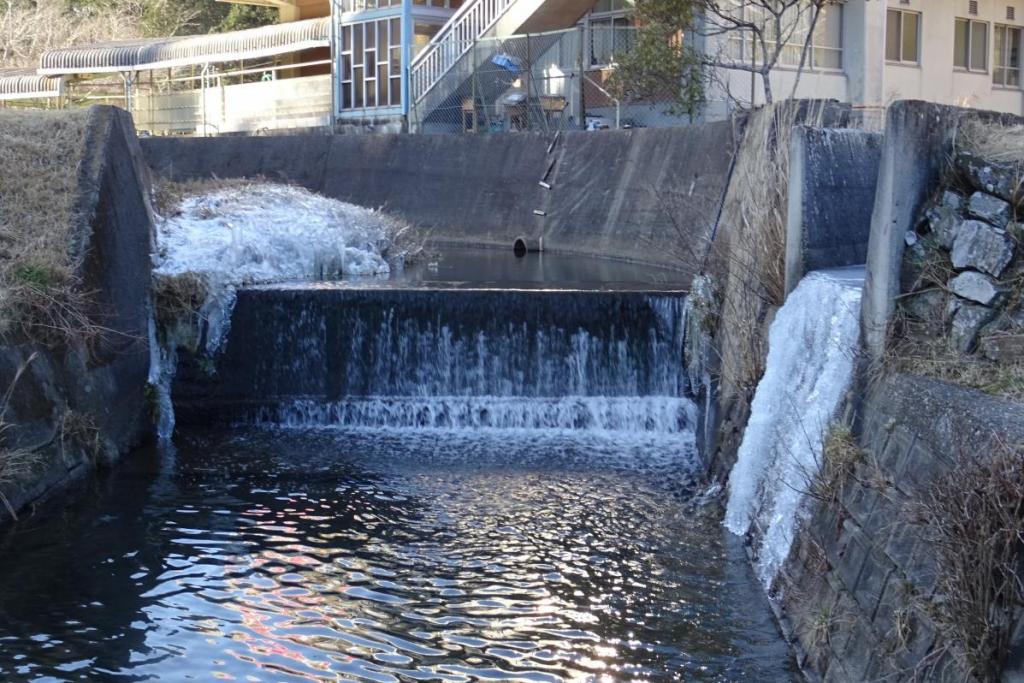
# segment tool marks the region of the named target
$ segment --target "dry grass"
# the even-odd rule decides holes
[[[49,343],[71,332],[90,328],[85,310],[88,296],[76,288],[75,273],[78,264],[72,261],[71,229],[75,219],[75,209],[79,194],[79,171],[84,155],[89,116],[87,109],[66,112],[0,111],[0,224],[0,335],[19,331]]]
[[[894,373],[910,374],[928,377],[979,390],[989,394],[1024,401],[1024,363],[998,363],[977,355],[965,355],[950,346],[949,340],[937,338],[926,340],[899,339],[890,344],[882,361],[882,369],[872,373],[881,376]]]
[[[785,297],[785,244],[788,203],[789,151],[793,128],[798,122],[808,125],[820,125],[825,111],[825,104],[788,101],[752,113],[745,130],[743,144],[734,169],[730,191],[723,208],[718,241],[711,253],[711,269],[723,283],[719,346],[725,383],[742,392],[751,393],[762,375],[767,351],[765,321],[773,309],[782,305]],[[801,104],[809,109],[801,114]]]
[[[988,452],[975,453],[962,448],[956,477],[944,478],[933,485],[909,510],[910,517],[924,527],[928,543],[938,553],[936,599],[930,600],[927,608],[947,644],[947,652],[972,676],[981,681],[992,682],[998,681],[1024,606],[1024,577],[1021,573],[1022,548],[1024,544],[1024,448],[993,441]]]
[[[231,189],[243,189],[266,182],[263,178],[247,179],[222,179],[214,177],[210,179],[183,181],[179,182],[161,179],[154,183],[153,192],[153,205],[156,212],[165,218],[179,215],[182,202],[189,197],[200,196]]]
[[[38,453],[24,449],[6,447],[5,433],[14,426],[7,421],[7,413],[15,387],[36,356],[33,354],[19,367],[6,391],[0,398],[0,489],[16,481],[23,477],[39,464],[40,457]],[[13,519],[17,520],[17,513],[1,489],[0,492],[0,502],[7,510]]]
[[[102,454],[102,444],[99,431],[93,418],[86,414],[65,407],[59,426],[59,440],[62,453],[69,444],[78,448],[96,464]]]
[[[1024,164],[1024,125],[1006,125],[995,122],[986,122],[976,119],[968,119],[962,122],[957,132],[956,148],[991,162],[1013,164]]]
[[[825,436],[821,467],[818,474],[812,482],[809,494],[816,499],[827,504],[833,504],[840,499],[846,485],[853,477],[858,465],[866,461],[867,455],[857,442],[855,437],[848,425],[840,423],[834,423]]]

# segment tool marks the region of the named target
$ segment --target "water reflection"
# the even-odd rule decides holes
[[[96,484],[84,502],[56,518],[31,522],[4,538],[0,574],[0,673],[5,679],[110,680],[530,680],[788,680],[792,667],[761,597],[736,549],[726,546],[712,510],[689,510],[666,492],[663,469],[657,479],[605,468],[597,444],[586,443],[588,468],[578,445],[517,438],[515,444],[492,435],[476,447],[494,457],[435,464],[456,437],[342,433],[245,432],[228,435],[185,434],[174,451],[142,454],[111,478]],[[547,453],[543,462],[515,455]]]

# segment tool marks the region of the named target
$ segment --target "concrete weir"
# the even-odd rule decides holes
[[[145,139],[141,145],[155,174],[178,181],[206,178],[256,178],[295,183],[333,198],[372,208],[382,207],[404,219],[439,243],[497,247],[511,250],[518,237],[551,251],[629,260],[693,271],[695,254],[711,239],[731,172],[734,144],[733,124],[725,122],[683,128],[541,134],[328,136],[320,135],[245,138]]]
[[[597,399],[608,413],[608,401],[660,399],[674,407],[686,404],[685,376],[678,351],[682,340],[684,295],[677,291],[582,291],[426,288],[286,285],[240,290],[226,347],[217,358],[217,373],[211,377],[185,359],[174,391],[180,421],[254,419],[253,406],[290,410],[297,401],[325,406],[339,401],[354,405],[364,400],[405,405],[413,398],[417,405],[499,416],[512,403],[531,414],[539,403],[543,422],[560,419],[550,414],[550,401]],[[568,428],[580,418],[573,412]]]
[[[952,656],[945,628],[912,600],[933,597],[941,558],[921,522],[899,516],[937,479],[956,477],[964,464],[953,446],[970,454],[985,452],[992,434],[1024,442],[1020,403],[922,377],[894,374],[865,382],[867,362],[881,356],[899,287],[904,244],[929,194],[935,191],[962,117],[988,114],[918,102],[892,104],[885,132],[800,126],[801,120],[847,125],[850,111],[839,106],[837,117],[807,118],[808,103],[782,104],[751,114],[746,123],[715,123],[675,129],[483,135],[315,135],[135,140],[128,114],[108,107],[93,110],[72,240],[82,286],[97,292],[97,319],[113,331],[91,346],[79,339],[59,351],[25,341],[0,349],[0,392],[31,353],[39,353],[12,394],[6,417],[17,425],[3,445],[44,452],[46,466],[1,491],[15,511],[124,451],[146,434],[153,223],[148,204],[150,173],[172,181],[238,178],[294,183],[319,194],[399,216],[439,247],[437,260],[377,278],[241,286],[231,290],[231,326],[226,340],[179,354],[173,394],[182,424],[415,430],[579,430],[624,435],[649,452],[701,456],[699,483],[707,469],[745,496],[734,529],[764,568],[761,578],[808,680],[904,680]],[[808,429],[817,430],[792,483],[777,476],[796,450],[782,443],[770,462],[746,457],[749,477],[734,467],[745,437],[782,435],[808,442]],[[811,495],[826,456],[825,439],[841,421],[852,452],[829,495]],[[95,453],[65,439],[69,413],[92,416]],[[1024,659],[1024,617],[1011,635],[1016,668]],[[849,272],[813,273],[867,262],[864,289]],[[778,410],[788,385],[804,388],[791,402],[804,412]],[[480,252],[463,268],[444,260],[458,252]],[[785,496],[789,525],[778,525],[773,505]],[[785,543],[757,544],[774,526]],[[586,256],[599,262],[582,276],[575,269]],[[751,244],[767,254],[763,265],[751,259]],[[749,280],[756,264],[770,283]],[[782,125],[792,144],[777,144]],[[743,452],[763,453],[755,440]],[[785,288],[779,270],[785,248]]]

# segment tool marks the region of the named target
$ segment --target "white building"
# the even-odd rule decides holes
[[[916,99],[1024,115],[1024,101],[1020,77],[1024,4],[1021,0],[850,0],[843,5],[828,7],[814,38],[813,60],[801,76],[797,97],[831,97],[869,111],[882,111],[895,100]],[[788,96],[792,91],[799,59],[799,47],[784,53],[783,64],[773,73],[772,82],[775,95]],[[728,80],[733,94],[746,94],[746,101],[763,102],[760,84],[747,73],[732,73]]]
[[[75,85],[98,75],[119,77],[125,84],[124,100],[144,128],[156,133],[219,133],[316,126],[453,131],[581,126],[593,113],[623,125],[670,125],[682,122],[660,101],[616,105],[604,85],[618,55],[633,43],[632,0],[228,0],[279,7],[282,25],[221,35],[55,50],[43,56],[35,79],[23,71],[0,75],[0,102],[51,97],[74,101]],[[810,57],[794,91],[804,34],[797,30],[770,78],[776,99],[790,96],[838,99],[877,117],[896,99],[916,99],[1024,114],[1020,66],[1024,24],[1024,0],[850,0],[828,8],[814,32]],[[764,102],[759,76],[736,70],[719,70],[702,118],[723,118],[735,107]],[[741,36],[703,41],[704,50],[749,60],[749,49]]]

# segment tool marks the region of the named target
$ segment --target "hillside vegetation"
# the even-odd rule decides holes
[[[278,17],[273,9],[253,6],[230,4],[213,0],[0,0],[0,67],[35,67],[41,53],[49,49],[106,41],[230,31],[274,23]]]

